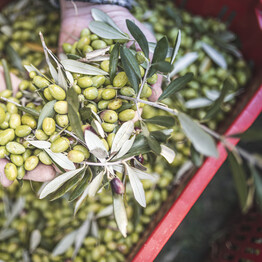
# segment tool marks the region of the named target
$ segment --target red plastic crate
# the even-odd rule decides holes
[[[228,8],[226,15],[228,18],[231,12],[236,12],[236,16],[233,21],[230,29],[236,33],[240,37],[242,45],[242,49],[245,59],[254,61],[255,65],[254,74],[253,78],[256,79],[255,83],[257,90],[249,102],[230,126],[224,134],[227,135],[243,132],[249,128],[262,111],[262,75],[261,71],[262,59],[262,54],[261,50],[262,46],[262,0],[199,0],[197,1],[189,0],[184,9],[186,9],[194,14],[198,14],[202,16],[216,16],[224,5]],[[135,262],[148,262],[153,261],[168,240],[183,220],[187,214],[209,183],[227,157],[227,153],[222,144],[218,143],[219,159],[211,158],[207,158],[203,165],[198,170],[168,211],[140,249],[132,261]],[[239,139],[229,139],[227,140],[235,146],[239,141]]]

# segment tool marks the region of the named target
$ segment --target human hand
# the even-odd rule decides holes
[[[126,24],[126,20],[128,19],[135,22],[135,23],[142,31],[145,35],[149,42],[156,42],[155,38],[151,32],[141,23],[125,8],[120,6],[114,5],[101,5],[83,2],[74,2],[75,6],[69,1],[64,0],[60,0],[61,14],[61,28],[59,40],[59,51],[62,52],[62,44],[65,42],[72,44],[78,39],[82,29],[87,28],[89,24],[93,19],[91,13],[91,8],[96,8],[101,10],[111,17],[118,27],[124,32],[129,33]],[[161,88],[162,76],[158,75],[157,83],[152,86],[152,95],[149,99],[155,101],[160,95],[162,93]]]
[[[49,181],[53,179],[56,173],[53,167],[44,165],[43,164],[39,164],[33,171],[29,171],[24,177],[24,179],[31,180],[39,182],[44,182]],[[0,184],[1,184],[5,187],[11,186],[10,185],[14,182],[7,179],[4,173],[4,168],[8,161],[7,159],[0,159]],[[11,79],[14,92],[15,93],[17,92],[20,81],[20,79],[15,76],[16,75],[11,74]],[[5,84],[3,68],[1,66],[0,69],[0,91],[2,91],[6,88]]]

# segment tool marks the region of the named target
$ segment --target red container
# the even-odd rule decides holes
[[[242,132],[249,128],[262,111],[262,73],[261,69],[262,61],[262,0],[199,0],[197,1],[189,0],[184,8],[194,14],[198,14],[205,17],[209,16],[217,16],[219,11],[225,6],[228,8],[224,18],[229,18],[233,11],[236,15],[231,25],[230,29],[240,37],[242,45],[242,49],[245,59],[254,61],[255,65],[252,83],[247,87],[249,90],[238,103],[236,111],[238,115],[226,131],[225,135],[233,134]],[[186,215],[202,193],[227,157],[226,151],[221,143],[218,144],[219,159],[211,158],[207,158],[203,165],[197,171],[166,214],[154,229],[140,249],[132,260],[134,262],[148,262],[153,261],[168,240],[183,220]],[[235,145],[240,141],[237,139],[228,139],[229,142]],[[242,110],[237,109],[242,107]]]

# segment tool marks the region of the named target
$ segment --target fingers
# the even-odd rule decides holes
[[[152,101],[157,101],[157,100],[162,93],[161,85],[162,81],[162,78],[164,78],[160,75],[158,75],[158,77],[157,82],[153,85],[152,86],[152,94],[149,99]]]
[[[8,160],[4,159],[0,159],[0,183],[5,187],[6,187],[10,186],[13,182],[13,181],[8,180],[5,175],[4,170],[5,165],[8,163]]]
[[[19,84],[21,81],[20,79],[13,74],[10,74],[12,84],[14,93],[16,93],[18,89]],[[6,87],[4,75],[4,71],[2,67],[0,67],[0,91],[2,91],[6,89]]]
[[[34,170],[30,171],[28,171],[26,175],[25,174],[24,179],[28,180],[32,180],[38,182],[46,182],[52,180],[55,176],[56,172],[54,168],[52,166],[48,166],[41,164],[39,164]]]

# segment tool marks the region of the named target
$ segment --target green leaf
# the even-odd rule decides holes
[[[260,208],[261,211],[262,209],[262,180],[261,173],[260,175],[255,167],[255,166],[250,164],[249,166],[250,172],[254,179],[255,191],[256,199],[258,204]]]
[[[177,36],[175,44],[173,50],[171,57],[171,62],[169,63],[173,64],[179,49],[181,42],[181,32],[179,29]]]
[[[118,113],[119,113],[127,109],[128,109],[132,108],[132,104],[130,103],[123,103],[121,107],[119,109],[115,110],[117,114]]]
[[[243,167],[236,157],[234,155],[232,152],[229,152],[228,157],[233,177],[235,184],[236,190],[238,195],[241,208],[244,211],[246,207],[247,203],[248,192],[248,188],[247,184],[246,175],[244,171]]]
[[[209,110],[204,118],[204,120],[206,120],[212,118],[220,109],[221,104],[224,102],[224,99],[227,93],[235,88],[235,81],[230,77],[229,77],[224,80],[223,87],[221,91],[220,95],[215,101]]]
[[[144,119],[144,122],[146,122],[162,126],[166,127],[170,127],[170,128],[174,126],[175,124],[175,122],[174,117],[170,116],[155,116],[153,117],[148,119]]]
[[[191,155],[191,159],[193,163],[196,167],[200,167],[202,165],[203,161],[203,156],[198,152],[197,152],[193,146],[192,144],[190,148]]]
[[[83,58],[81,56],[74,54],[66,54],[68,59],[77,60]]]
[[[167,73],[171,72],[173,67],[169,62],[164,61],[161,61],[157,62],[153,64],[152,64],[151,68],[155,70],[160,72]]]
[[[171,135],[173,131],[173,129],[164,129],[166,130],[162,130],[150,132],[150,134],[156,138],[159,142],[164,142],[164,144]]]
[[[68,104],[70,104],[72,106],[74,110],[78,112],[80,104],[79,103],[78,95],[74,89],[75,88],[69,88],[68,92],[67,93],[67,100]]]
[[[119,57],[119,52],[120,44],[118,43],[117,42],[114,46],[110,55],[110,59],[109,66],[110,70],[109,73],[110,77],[110,81],[113,82],[113,80],[116,74],[117,70],[118,61]]]
[[[0,232],[0,241],[3,241],[17,234],[18,233],[17,230],[16,230],[12,228],[3,228],[5,229],[1,229]]]
[[[111,26],[103,22],[99,21],[91,21],[89,24],[89,28],[93,33],[98,35],[100,37],[107,39],[119,39],[128,40],[129,38],[124,34],[119,32],[118,30]]]
[[[141,78],[139,66],[137,61],[134,56],[126,47],[122,46],[120,48],[120,52],[121,60],[124,70],[133,89],[134,89],[136,93],[138,92],[140,80]]]
[[[39,117],[40,113],[35,109],[27,107],[25,107],[20,105],[18,106],[17,104],[17,106],[19,109],[20,110],[24,112],[33,115],[31,116]]]
[[[127,27],[129,31],[139,45],[142,50],[147,58],[149,58],[149,49],[148,42],[145,36],[138,26],[130,20],[127,19],[126,22]]]
[[[218,153],[215,142],[214,141],[212,137],[203,130],[199,124],[194,121],[188,116],[184,113],[178,112],[178,118],[183,130],[185,134],[192,143],[197,151],[207,156],[218,157]]]
[[[44,120],[44,119],[48,117],[53,118],[55,114],[54,108],[54,104],[58,101],[55,100],[53,100],[51,101],[44,105],[44,106],[40,113],[37,126],[37,129],[41,129],[42,128],[42,124]]]
[[[28,140],[29,143],[35,147],[41,149],[49,149],[51,147],[51,143],[47,141],[42,141],[38,140],[32,141]]]
[[[5,59],[1,59],[2,64],[4,72],[4,75],[6,87],[7,89],[13,91],[13,90],[10,74],[9,69],[7,63]]]
[[[239,138],[243,141],[248,142],[262,141],[262,133],[260,129],[251,129],[253,128],[249,129],[242,133],[230,135],[230,137],[234,137]]]
[[[146,139],[150,148],[155,154],[159,155],[161,152],[161,148],[160,144],[156,139],[156,138],[151,135],[147,136],[146,135]]]
[[[80,109],[80,113],[81,119],[84,123],[86,121],[90,123],[91,123],[92,119],[93,121],[93,117],[92,113],[91,108],[87,107],[83,107]]]
[[[92,181],[89,185],[88,196],[90,197],[94,197],[99,189],[101,184],[102,183],[105,172],[105,170],[104,170],[100,172]]]
[[[159,98],[158,97],[158,101],[160,101],[166,98],[171,96],[173,94],[181,90],[185,87],[187,83],[191,81],[193,77],[193,73],[190,72],[181,77],[179,77],[172,81],[168,86],[163,92]]]

